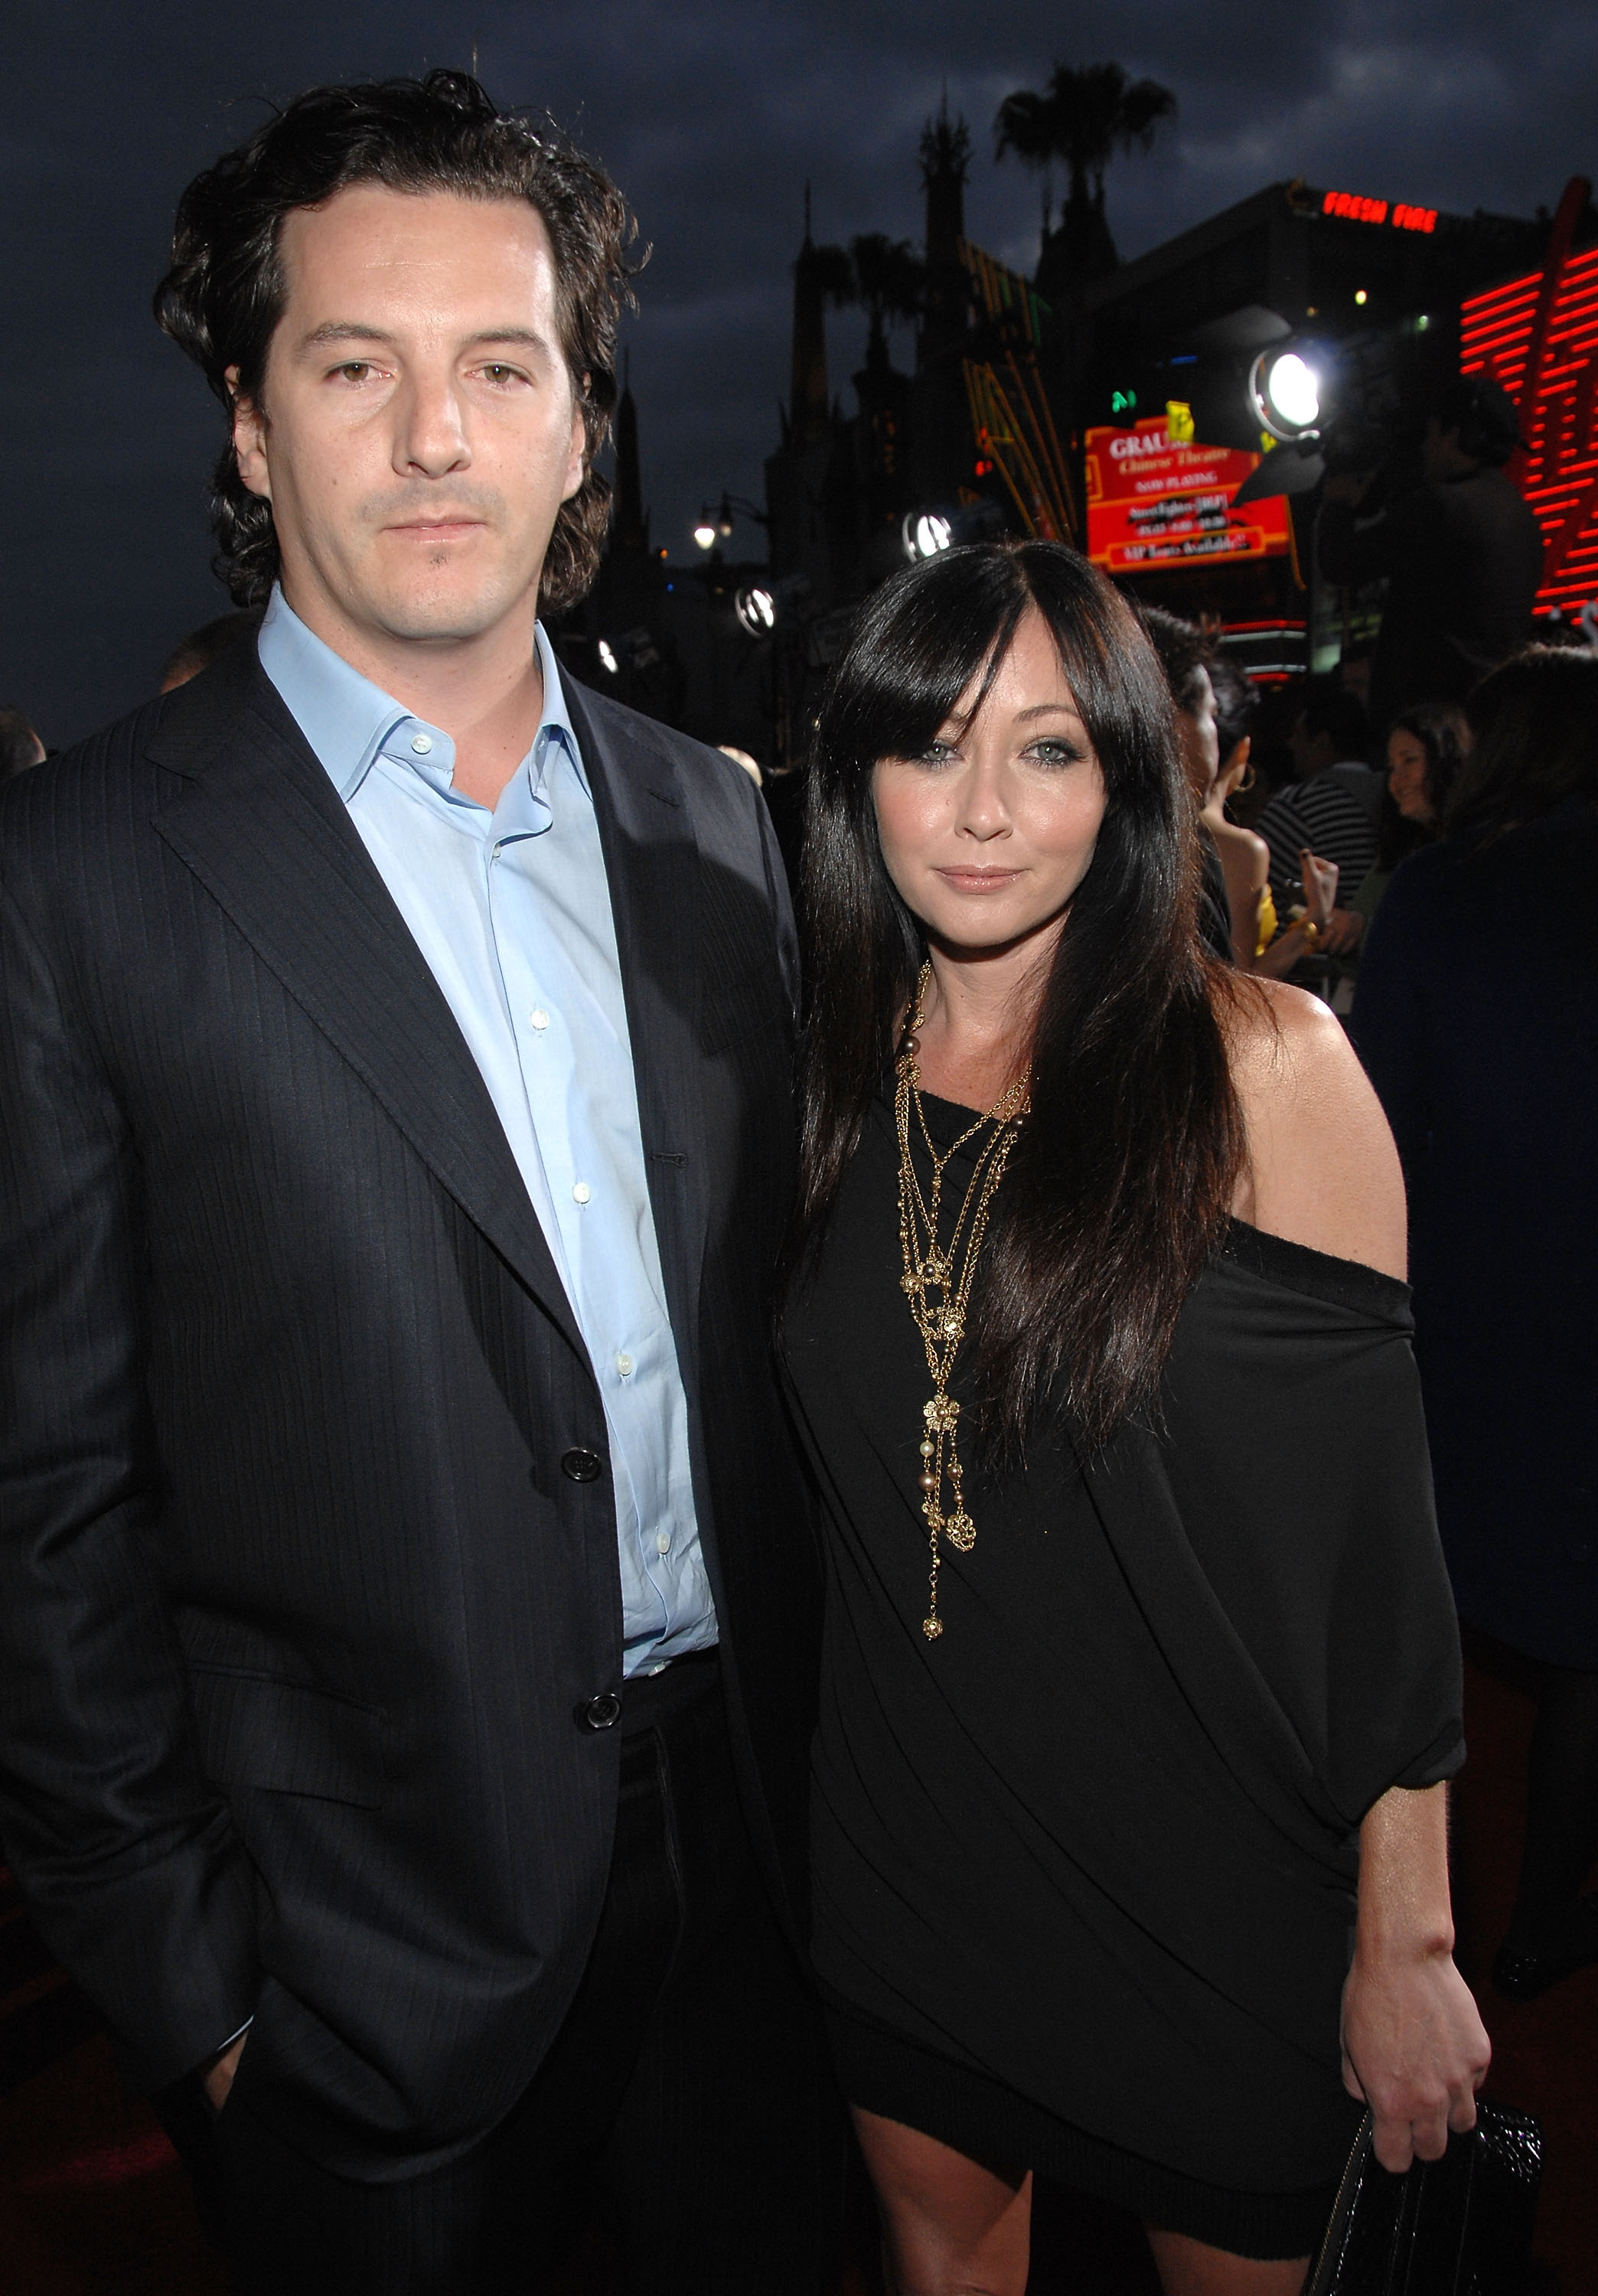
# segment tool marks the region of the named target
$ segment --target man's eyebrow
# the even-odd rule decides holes
[[[360,341],[391,344],[395,339],[380,327],[355,322],[329,322],[308,332],[301,340],[301,348],[308,349],[346,341]]]
[[[373,343],[396,348],[397,339],[380,326],[356,322],[328,322],[307,333],[302,340],[300,348],[307,350],[348,342]],[[548,338],[540,331],[521,326],[509,325],[481,330],[466,339],[466,348],[491,345],[517,345],[549,353],[552,348]]]

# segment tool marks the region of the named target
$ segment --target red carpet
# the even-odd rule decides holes
[[[0,1894],[0,2285],[8,2296],[225,2296],[225,2277],[198,2227],[179,2166],[146,2109],[125,2098],[91,2013],[39,1951],[13,1901]],[[1583,1972],[1530,2005],[1503,2003],[1487,1987],[1487,1965],[1506,1923],[1519,1857],[1521,1781],[1533,1710],[1512,1656],[1475,1644],[1467,1672],[1467,1726],[1471,1758],[1455,1800],[1455,1859],[1461,1964],[1480,1997],[1496,2051],[1488,2093],[1536,2112],[1545,2123],[1547,2161],[1537,2247],[1536,2296],[1598,2296],[1598,1967]],[[1159,2296],[1136,2226],[1047,2192],[1039,2196],[1030,2296]],[[605,2246],[596,2237],[543,2296],[611,2296]],[[869,2217],[856,2210],[856,2252],[839,2296],[873,2296],[878,2286]]]

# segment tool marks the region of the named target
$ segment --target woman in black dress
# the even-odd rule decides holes
[[[1137,2211],[1170,2296],[1297,2291],[1366,2098],[1384,2162],[1398,2169],[1471,2125],[1488,2045],[1451,1957],[1443,1782],[1461,1761],[1458,1642],[1433,1523],[1405,1303],[1401,1182],[1381,1114],[1335,1022],[1312,998],[1229,974],[1198,942],[1194,832],[1161,670],[1126,605],[1074,553],[1034,544],[952,552],[902,575],[871,599],[824,709],[812,769],[806,886],[814,948],[802,1186],[783,1330],[791,1395],[826,1502],[830,1603],[815,1776],[815,1958],[900,2296],[1024,2289],[1034,2169]]]

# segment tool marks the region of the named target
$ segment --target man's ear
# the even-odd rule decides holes
[[[582,394],[574,394],[569,466],[561,496],[562,502],[571,500],[581,488],[586,473],[587,437],[583,408],[592,379],[586,371],[582,379]]]
[[[260,408],[239,391],[239,368],[235,365],[225,370],[225,378],[231,398],[233,414],[233,439],[239,475],[248,490],[270,501],[272,489],[266,449],[267,424]]]

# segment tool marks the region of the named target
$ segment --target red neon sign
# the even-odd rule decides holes
[[[1113,572],[1148,571],[1165,565],[1225,558],[1251,560],[1286,554],[1290,549],[1286,498],[1273,496],[1234,512],[1233,496],[1262,459],[1256,454],[1171,439],[1164,423],[1139,433],[1107,427],[1089,429],[1085,437],[1088,554],[1094,562]]]
[[[1491,373],[1517,403],[1528,450],[1509,467],[1542,526],[1547,553],[1538,606],[1568,609],[1598,597],[1598,248],[1561,259],[1557,240],[1547,268],[1468,299],[1462,306],[1462,369],[1466,373]]]
[[[1390,205],[1388,201],[1336,191],[1328,191],[1323,194],[1322,212],[1343,219],[1430,234],[1435,232],[1438,211],[1406,203]]]

